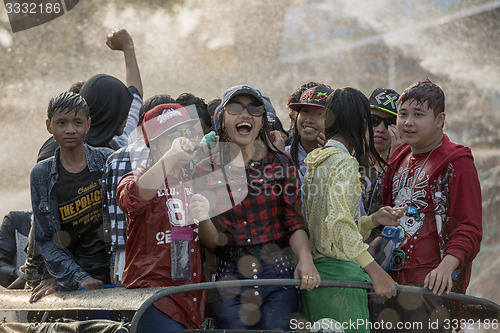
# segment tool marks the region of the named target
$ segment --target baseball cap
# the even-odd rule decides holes
[[[298,103],[291,103],[288,107],[296,111],[299,111],[301,107],[307,105],[319,107],[325,107],[327,99],[334,90],[325,86],[316,86],[311,88],[304,91],[301,96]]]
[[[227,105],[230,100],[235,96],[244,94],[254,97],[263,104],[267,113],[274,113],[276,112],[270,101],[269,97],[263,96],[259,90],[254,88],[247,85],[239,85],[230,88],[226,90],[222,97],[221,102],[217,107],[214,113],[213,120],[213,126],[216,131],[220,128],[220,117],[222,112],[222,108]]]
[[[176,103],[171,103],[167,104],[162,104],[157,106],[150,110],[145,114],[142,126],[141,126],[144,139],[147,146],[149,147],[150,141],[179,125],[199,119],[195,118],[192,118],[186,108]]]
[[[370,108],[375,109],[381,110],[389,113],[397,117],[397,101],[400,95],[395,91],[391,89],[378,88],[373,91],[369,99]]]
[[[213,127],[215,131],[218,131],[220,126],[220,117],[222,109],[221,108],[221,104],[219,104],[216,108],[214,112],[213,121]]]
[[[221,103],[221,108],[224,108],[231,99],[236,96],[244,94],[249,95],[256,98],[257,100],[263,104],[265,104],[263,97],[259,90],[256,89],[247,85],[240,85],[229,88],[225,91],[222,98]]]

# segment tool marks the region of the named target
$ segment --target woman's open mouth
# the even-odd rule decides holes
[[[236,128],[238,134],[245,136],[249,135],[252,130],[253,126],[250,123],[246,122],[242,122],[238,124],[237,123]]]

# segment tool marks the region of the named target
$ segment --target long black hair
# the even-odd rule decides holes
[[[325,119],[325,136],[327,140],[331,139],[333,136],[338,135],[345,139],[354,149],[355,153],[355,157],[360,165],[367,166],[372,161],[379,164],[383,168],[388,165],[384,160],[377,152],[374,145],[369,102],[366,96],[360,91],[354,88],[347,87],[340,89],[336,89],[328,98],[326,102]],[[367,129],[369,133],[368,139],[366,133]]]

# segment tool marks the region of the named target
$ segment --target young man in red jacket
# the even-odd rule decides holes
[[[127,239],[125,251],[125,266],[121,283],[127,288],[162,287],[183,285],[204,282],[200,245],[198,239],[198,227],[188,206],[192,193],[192,187],[188,172],[182,166],[193,160],[195,153],[194,148],[200,141],[202,133],[197,114],[190,115],[187,109],[178,104],[172,103],[159,105],[145,114],[142,129],[145,142],[150,149],[150,156],[147,164],[143,164],[137,169],[127,174],[120,180],[117,190],[117,201],[119,206],[126,215],[127,223]],[[204,318],[205,310],[205,297],[203,291],[179,294],[163,298],[147,309],[139,322],[138,331],[142,333],[167,332],[199,328]]]
[[[382,204],[395,207],[409,205],[407,213],[401,220],[401,226],[404,231],[404,235],[398,244],[390,274],[398,284],[422,286],[431,289],[438,297],[444,292],[454,292],[465,293],[470,279],[472,262],[479,251],[482,234],[481,190],[471,150],[467,147],[453,143],[443,131],[445,116],[444,110],[445,102],[444,92],[439,86],[427,79],[413,84],[404,91],[398,101],[397,127],[404,142],[391,156],[389,163],[391,167],[383,181]],[[401,304],[395,306],[401,317],[399,321],[415,322],[422,321],[425,328],[428,323],[429,318],[440,319],[440,325],[446,324],[447,310],[445,316],[434,316],[445,308],[450,308],[450,304],[435,296],[424,296],[421,305],[412,311],[401,311]],[[394,301],[387,301],[388,306]],[[443,332],[449,331],[443,328]]]

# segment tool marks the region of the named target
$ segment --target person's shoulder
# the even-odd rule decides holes
[[[358,177],[359,173],[359,164],[356,158],[352,156],[347,153],[342,149],[335,147],[329,147],[322,149],[318,147],[319,151],[329,151],[323,153],[323,158],[319,157],[317,160],[321,162],[317,164],[320,168],[324,168],[329,171],[329,175],[342,175],[348,177]]]
[[[108,165],[115,161],[122,160],[125,158],[129,157],[130,153],[129,148],[131,146],[125,146],[115,151],[111,151],[113,152],[108,156],[107,163]]]
[[[271,165],[271,164],[284,166],[286,167],[292,165],[294,165],[291,157],[290,154],[280,150],[274,151],[269,150],[268,152],[259,159],[259,162],[263,164],[264,165]]]
[[[280,151],[277,153],[280,153],[287,158],[291,160],[292,159],[290,151],[290,147],[292,146],[287,146],[284,151]],[[288,147],[288,151],[287,149]]]
[[[450,140],[448,136],[444,133],[443,140],[443,145],[450,154],[468,155],[472,155],[472,152],[470,148],[461,144],[456,143]]]
[[[406,144],[408,143],[403,143],[396,149],[391,153],[388,164],[392,165],[396,162],[400,161],[403,158],[410,153],[411,149],[410,145]]]
[[[35,164],[35,167],[34,165],[33,169],[42,168],[46,167],[50,165],[54,162],[56,158],[55,156],[51,156],[51,157],[45,159]]]
[[[352,156],[342,149],[338,147],[325,147],[323,148],[317,148],[313,151],[317,151],[318,158],[319,157],[323,156],[324,161],[338,161],[342,163],[353,163],[357,163],[357,162],[356,158]]]
[[[345,153],[342,151],[343,152],[339,152],[332,154],[325,159],[325,163],[335,164],[335,167],[342,169],[338,171],[352,172],[359,173],[359,163],[355,157]]]
[[[27,220],[31,219],[32,212],[30,211],[11,211],[7,214],[6,214],[5,218],[14,219],[12,220],[27,219]]]
[[[10,211],[4,218],[2,225],[3,226],[11,225],[14,230],[18,230],[22,235],[27,236],[29,232],[31,226],[31,222],[32,212],[30,211]]]
[[[31,172],[32,177],[41,175],[44,176],[51,172],[50,171],[52,166],[55,161],[55,156],[53,156],[36,163]]]
[[[90,154],[94,154],[98,156],[100,155],[106,159],[112,154],[116,151],[112,149],[105,147],[95,147],[87,145],[85,145],[87,149],[88,152],[90,152]]]
[[[139,165],[138,165],[136,169],[131,170],[125,173],[120,179],[118,187],[122,186],[123,184],[130,183],[136,183],[139,178],[148,170],[152,167],[150,166],[149,166],[144,163],[143,163]]]
[[[473,157],[472,152],[470,148],[466,146],[452,142],[446,134],[444,134],[442,148],[438,150],[438,155],[441,162],[440,165],[445,165],[445,164],[461,162],[469,163],[473,163]]]

